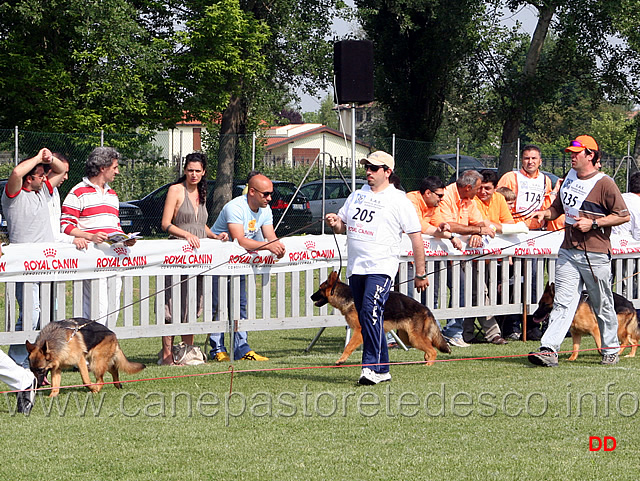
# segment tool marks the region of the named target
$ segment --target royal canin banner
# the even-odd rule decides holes
[[[87,250],[78,250],[71,244],[15,244],[2,247],[4,255],[0,259],[0,274],[4,282],[64,281],[113,276],[137,276],[183,274],[229,275],[274,273],[306,270],[310,268],[337,267],[341,255],[345,266],[348,254],[345,235],[300,236],[281,239],[286,249],[285,257],[279,259],[267,250],[248,252],[235,243],[204,239],[198,249],[192,248],[185,240],[139,240],[132,248],[123,245],[91,244]],[[497,236],[493,239],[485,237],[482,247],[473,249],[465,247],[462,252],[454,249],[449,241],[422,236],[427,258],[440,257],[456,258],[521,256],[530,257],[546,257],[556,255],[562,240],[563,232],[532,232],[528,234]],[[611,236],[613,255],[637,255],[640,251],[640,242],[626,237]],[[401,257],[412,256],[411,242],[405,235],[401,248]],[[462,237],[463,245],[466,238]]]

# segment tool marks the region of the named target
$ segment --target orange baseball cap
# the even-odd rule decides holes
[[[588,135],[580,135],[575,140],[571,141],[570,146],[565,149],[565,152],[573,152],[577,153],[583,151],[584,149],[588,149],[592,151],[599,151],[599,147],[597,143],[594,138]]]

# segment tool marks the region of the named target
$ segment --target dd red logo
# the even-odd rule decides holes
[[[607,436],[603,438],[596,436],[589,436],[589,451],[598,451],[602,449],[605,451],[611,451],[615,450],[617,445],[615,437]]]

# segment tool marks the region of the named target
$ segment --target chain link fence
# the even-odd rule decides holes
[[[48,133],[0,129],[0,179],[6,179],[17,161],[33,156],[44,146],[67,157],[70,162],[69,180],[60,187],[62,197],[84,176],[84,165],[89,153],[97,146],[104,145],[115,147],[122,155],[120,174],[112,185],[118,193],[121,201],[140,199],[168,183],[175,181],[181,173],[183,159],[188,153],[198,150],[206,152],[209,158],[208,177],[215,180],[221,138],[216,133],[194,128],[192,133],[178,135],[173,131],[145,134],[71,133]],[[234,136],[234,184],[244,184],[248,173],[254,169],[260,170],[272,179],[291,182],[297,185],[322,178],[323,172],[328,177],[345,178],[350,184],[351,172],[351,145],[342,138],[322,139],[307,142],[298,148],[293,147],[286,156],[272,148],[276,141],[260,135]],[[365,157],[369,151],[382,150],[395,154],[396,170],[406,191],[416,190],[421,179],[430,175],[438,176],[447,184],[455,180],[457,168],[498,168],[500,145],[442,144],[392,138],[378,138],[374,143],[358,143],[357,157]],[[602,170],[615,179],[622,192],[626,192],[629,169],[638,170],[632,157],[616,157],[603,152]],[[543,154],[542,170],[562,177],[570,168],[570,155],[553,145],[539,145]],[[362,179],[365,173],[359,166],[355,175]],[[163,201],[156,203],[154,209],[162,209]],[[519,159],[514,159],[514,168],[520,168]],[[322,151],[331,154],[323,156],[326,163],[322,163]],[[161,216],[161,212],[154,212],[154,216]],[[521,146],[517,145],[514,150],[519,151]]]

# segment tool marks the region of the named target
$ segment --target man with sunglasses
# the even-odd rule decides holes
[[[54,238],[50,224],[48,202],[44,189],[48,189],[49,194],[63,181],[66,172],[64,164],[54,156],[48,148],[42,148],[35,157],[22,161],[13,169],[2,194],[2,209],[8,224],[9,239],[12,244],[23,243],[54,243]],[[31,295],[33,299],[31,315],[32,329],[37,329],[40,316],[39,283],[33,283],[33,288],[25,295]],[[18,364],[28,368],[27,348],[23,345],[12,345],[9,350],[9,355]],[[16,324],[16,331],[23,330],[23,309],[24,283],[16,283],[16,296],[19,306],[19,314]],[[45,166],[49,166],[51,170],[48,180],[45,171]]]
[[[431,225],[430,221],[434,214],[437,207],[444,196],[444,183],[439,177],[433,176],[429,176],[422,179],[418,191],[407,192],[407,197],[412,203],[417,213],[421,223],[421,233],[429,235],[438,238],[449,239],[456,249],[462,249],[462,244],[459,238],[453,236],[447,223],[442,223],[438,226]]]
[[[246,194],[237,197],[228,202],[223,208],[211,229],[214,234],[228,233],[230,239],[237,242],[240,246],[249,251],[267,250],[277,257],[282,258],[285,253],[285,248],[283,243],[277,239],[273,225],[273,217],[269,202],[273,193],[273,183],[264,175],[253,172],[248,181]],[[246,331],[239,331],[234,333],[234,359],[257,361],[269,361],[267,357],[258,354],[249,347]],[[224,333],[212,333],[209,340],[212,348],[210,352],[211,359],[220,362],[227,362],[231,360],[224,343]],[[247,319],[246,276],[240,276],[240,315],[242,319]],[[213,288],[213,308],[216,312],[218,304],[218,277],[214,277]]]
[[[348,251],[347,274],[362,329],[363,343],[362,371],[358,383],[362,385],[372,385],[391,380],[387,342],[383,326],[384,305],[388,297],[392,282],[398,270],[402,232],[407,233],[412,244],[415,263],[415,287],[420,293],[428,284],[425,266],[425,255],[419,219],[406,195],[391,184],[389,180],[395,166],[394,158],[386,152],[376,151],[359,162],[365,166],[367,185],[349,195],[345,203],[337,214],[330,213],[324,218],[335,234],[346,233]]]
[[[571,324],[579,302],[581,289],[586,288],[591,306],[596,316],[600,330],[602,359],[601,364],[612,365],[618,362],[619,341],[617,335],[618,322],[614,307],[611,280],[611,253],[610,236],[612,227],[627,222],[630,218],[625,202],[615,182],[608,176],[598,171],[596,166],[600,157],[599,146],[593,137],[581,134],[564,151],[570,153],[572,168],[565,177],[558,196],[549,209],[537,212],[533,215],[538,221],[553,220],[564,212],[566,225],[564,240],[559,250],[555,276],[555,298],[547,329],[542,337],[539,352],[531,352],[528,359],[535,366],[558,367],[558,350]]]

